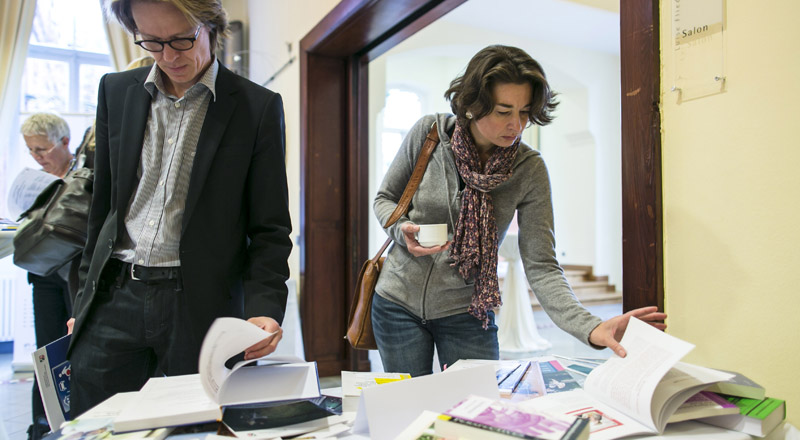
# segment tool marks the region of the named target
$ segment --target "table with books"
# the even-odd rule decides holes
[[[0,258],[3,258],[12,254],[14,249],[13,244],[13,238],[16,233],[16,226],[2,225],[2,228],[0,230]]]
[[[780,439],[799,434],[793,426],[784,423],[786,404],[781,400],[767,398],[764,388],[743,375],[698,366],[678,361],[694,346],[632,318],[622,342],[628,353],[624,359],[613,355],[607,360],[545,356],[521,360],[460,360],[441,373],[413,378],[403,373],[342,372],[341,387],[320,391],[316,368],[305,363],[239,369],[232,372],[218,371],[225,376],[218,382],[231,384],[247,376],[248,391],[262,389],[263,400],[249,393],[247,399],[224,404],[221,393],[209,403],[203,377],[157,378],[164,383],[155,388],[149,383],[139,392],[118,394],[71,423],[72,432],[53,434],[53,439],[74,435],[80,424],[100,424],[117,433],[138,430],[137,438],[210,438],[219,435],[258,439],[301,435],[306,438],[430,440],[440,438],[491,439],[529,438],[533,439],[602,440],[621,438],[687,440],[715,439],[740,440],[755,438]],[[226,327],[212,326],[211,339],[225,337],[232,342],[213,346],[229,346],[230,353],[215,353],[207,363],[222,365],[229,354],[239,349],[229,345],[239,339],[230,333],[241,331],[251,334],[242,347],[264,336],[231,318],[225,318]],[[165,391],[167,382],[186,382],[177,396],[149,391]],[[120,418],[132,410],[140,424],[123,426]],[[166,418],[167,413],[198,415],[187,418]],[[203,412],[191,410],[190,405],[203,402]],[[173,403],[146,400],[159,395]],[[295,382],[300,393],[291,391]],[[143,415],[154,413],[149,420]]]

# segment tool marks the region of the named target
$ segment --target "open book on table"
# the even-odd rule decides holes
[[[221,420],[222,406],[312,398],[320,397],[317,368],[315,362],[304,362],[293,356],[268,356],[259,360],[238,362],[231,368],[226,367],[226,361],[256,343],[268,337],[269,333],[244,320],[235,318],[218,318],[211,326],[202,344],[199,360],[199,374],[151,378],[114,420],[113,428],[115,432],[122,432],[208,422]]]
[[[584,388],[525,401],[521,405],[536,409],[578,416],[590,417],[591,438],[599,440],[619,438],[639,434],[660,434],[675,411],[688,399],[711,384],[729,379],[731,374],[678,361],[693,349],[694,345],[662,332],[635,318],[631,318],[621,343],[628,353],[625,358],[613,355],[604,363],[593,369],[586,378]]]

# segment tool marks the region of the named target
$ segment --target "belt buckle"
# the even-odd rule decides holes
[[[134,271],[135,264],[131,263],[130,268],[130,273],[131,279],[137,281],[141,281],[140,278],[136,277]]]

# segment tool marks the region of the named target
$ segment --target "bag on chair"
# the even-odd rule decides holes
[[[388,247],[392,240],[390,236],[386,241],[376,255],[371,259],[366,261],[359,272],[351,305],[346,337],[354,349],[370,350],[378,349],[374,336],[371,318],[371,309],[374,292],[384,261],[383,254]],[[383,227],[388,228],[407,212],[412,197],[418,187],[427,166],[428,161],[439,140],[437,125],[435,122],[428,135],[418,158],[413,172],[396,208]]]
[[[32,273],[42,276],[50,275],[66,264],[83,251],[87,237],[88,214],[91,204],[94,174],[92,169],[80,168],[71,172],[63,179],[54,180],[39,194],[31,207],[19,217],[25,220],[13,238],[14,251],[13,258],[14,264]]]

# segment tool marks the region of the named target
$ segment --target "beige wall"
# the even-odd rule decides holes
[[[671,58],[670,1],[661,0],[662,76],[662,144],[665,298],[669,333],[698,345],[686,360],[698,364],[741,371],[766,387],[768,395],[787,400],[788,422],[800,426],[800,381],[796,372],[800,363],[800,317],[800,185],[798,129],[800,92],[800,58],[798,54],[800,1],[784,0],[769,5],[741,0],[727,0],[727,50],[725,54],[727,83],[726,92],[679,103],[675,92],[669,92],[676,65]]]
[[[289,259],[291,278],[299,279],[299,253],[297,249],[300,216],[299,207],[300,197],[300,89],[299,42],[326,14],[338,4],[339,0],[249,0],[246,26],[249,30],[250,66],[250,79],[260,84],[267,80],[294,55],[295,61],[279,74],[267,87],[281,94],[284,102],[286,129],[286,147],[287,175],[289,187],[290,211],[293,224],[293,232],[292,237],[296,247]]]

